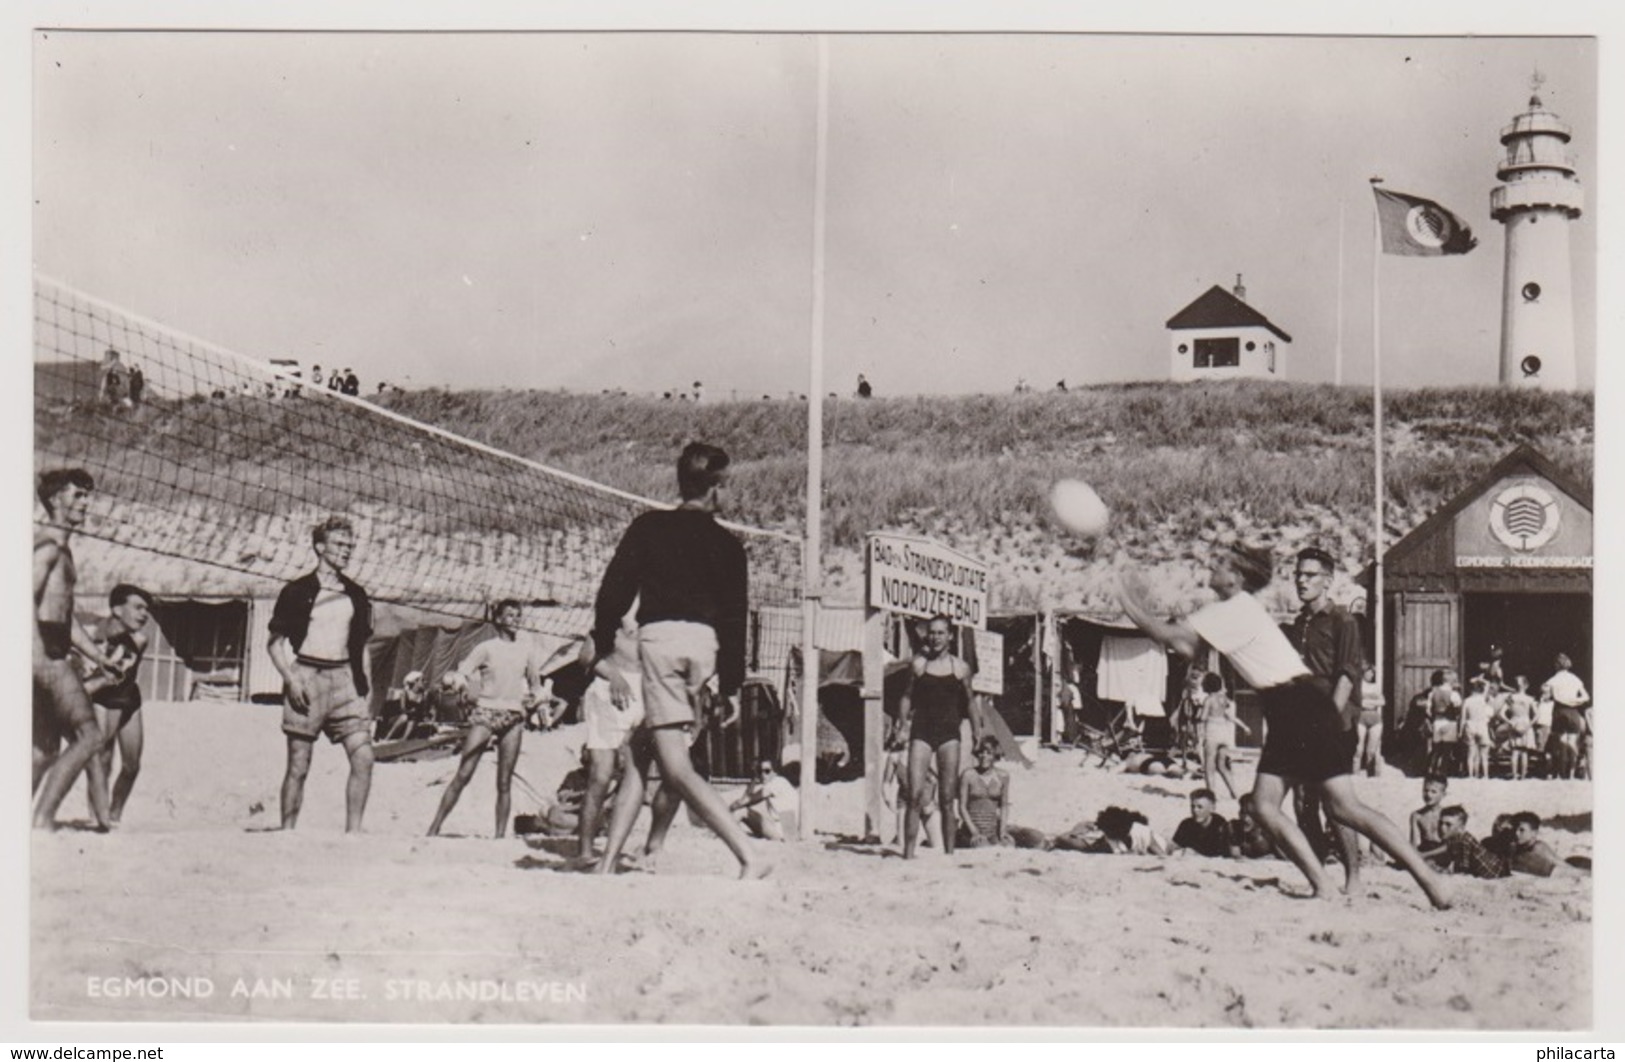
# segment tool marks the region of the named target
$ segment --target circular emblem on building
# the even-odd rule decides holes
[[[1519,483],[1508,487],[1499,493],[1491,504],[1489,522],[1492,533],[1500,542],[1515,550],[1526,552],[1538,549],[1551,541],[1560,527],[1560,510],[1556,499],[1541,486],[1531,483]]]
[[[1406,217],[1406,225],[1409,235],[1416,243],[1429,248],[1438,248],[1443,246],[1449,233],[1450,225],[1448,221],[1438,210],[1427,204],[1419,204],[1411,207]]]

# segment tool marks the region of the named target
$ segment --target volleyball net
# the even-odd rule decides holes
[[[300,377],[296,368],[238,354],[124,310],[47,278],[34,278],[35,467],[83,467],[97,479],[79,562],[94,583],[134,582],[159,593],[204,596],[263,595],[314,566],[311,527],[331,513],[350,517],[358,544],[348,572],[376,599],[455,619],[484,620],[493,601],[514,598],[526,604],[526,627],[566,638],[586,631],[600,579],[626,526],[640,511],[667,505],[501,451]],[[751,576],[750,662],[755,670],[778,671],[799,639],[803,546],[796,535],[728,524],[746,546]]]

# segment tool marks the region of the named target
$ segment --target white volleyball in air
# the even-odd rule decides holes
[[[1089,484],[1077,479],[1061,479],[1054,484],[1051,491],[1051,503],[1057,519],[1065,527],[1076,534],[1087,537],[1096,537],[1103,533],[1108,525],[1110,513],[1108,508]]]

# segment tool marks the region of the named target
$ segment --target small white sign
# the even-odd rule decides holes
[[[1003,663],[1004,641],[1001,633],[981,629],[972,630],[977,669],[972,678],[971,692],[997,696],[1003,694]]]

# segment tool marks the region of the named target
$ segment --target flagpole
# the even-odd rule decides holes
[[[817,36],[817,100],[816,105],[811,328],[808,409],[808,462],[806,508],[807,514],[803,580],[804,584],[802,650],[800,797],[798,823],[799,839],[806,842],[814,839],[819,710],[817,699],[820,661],[816,641],[816,630],[821,598],[821,480],[822,476],[823,356],[825,298],[825,212],[827,163],[828,53],[827,36]]]
[[[1345,255],[1344,251],[1345,237],[1345,213],[1346,201],[1339,200],[1339,230],[1336,334],[1334,384],[1340,386],[1343,382],[1344,351],[1343,347],[1344,321]]]
[[[1385,668],[1384,530],[1384,505],[1385,497],[1383,429],[1383,407],[1381,373],[1380,295],[1379,266],[1382,254],[1381,220],[1374,195],[1373,201],[1372,312],[1373,381],[1374,508],[1374,566],[1373,599],[1367,603],[1367,611],[1373,618],[1373,651],[1378,689],[1383,687]],[[1382,178],[1374,177],[1369,180],[1373,188],[1382,183]]]

